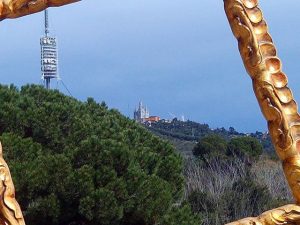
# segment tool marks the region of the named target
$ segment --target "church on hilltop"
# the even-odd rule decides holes
[[[139,106],[135,109],[134,114],[134,120],[140,123],[148,123],[157,122],[161,119],[160,118],[159,116],[150,116],[150,113],[148,108],[142,104],[141,100],[139,103]]]

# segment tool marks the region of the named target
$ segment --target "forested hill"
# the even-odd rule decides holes
[[[256,215],[289,202],[291,198],[278,161],[262,154],[262,147],[254,138],[246,137],[232,128],[211,130],[209,126],[189,121],[185,122],[174,120],[170,123],[162,121],[146,128],[172,142],[180,150],[193,149],[194,156],[184,160],[170,143],[161,139],[139,124],[123,116],[116,110],[111,110],[103,103],[97,103],[91,97],[84,102],[64,95],[54,90],[46,90],[40,86],[24,86],[20,90],[13,86],[0,86],[0,137],[4,150],[4,157],[10,168],[16,190],[16,197],[21,206],[27,225],[158,225],[221,225],[245,216]],[[264,136],[260,133],[255,133],[257,137]],[[261,141],[269,139],[264,137]]]
[[[40,86],[25,86],[19,90],[13,86],[0,86],[0,139],[3,145],[5,158],[11,170],[16,189],[16,196],[24,214],[27,225],[134,225],[152,225],[156,224],[173,225],[177,224],[192,225],[201,224],[198,217],[191,212],[189,206],[181,203],[184,183],[182,171],[183,167],[182,159],[175,151],[171,145],[155,136],[138,124],[124,117],[117,110],[109,110],[104,103],[99,104],[90,97],[85,103],[52,90],[49,91]]]
[[[217,135],[225,139],[225,140],[229,140],[236,137],[249,136],[256,138],[263,146],[264,150],[267,152],[274,152],[274,150],[271,141],[270,136],[261,132],[250,133],[248,134],[236,131],[232,126],[228,130],[224,128],[211,129],[208,124],[203,124],[191,121],[181,121],[176,118],[171,121],[162,120],[147,126],[146,126],[150,131],[159,136],[163,138],[168,140],[175,145],[178,150],[186,155],[191,155],[193,148],[200,139],[206,136],[211,135]]]

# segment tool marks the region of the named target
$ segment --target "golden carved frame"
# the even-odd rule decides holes
[[[248,218],[229,224],[232,225],[277,225],[281,224],[294,225],[300,224],[300,181],[300,117],[298,113],[298,108],[291,91],[287,86],[287,77],[282,71],[281,61],[277,56],[276,49],[268,32],[267,25],[258,6],[258,0],[224,0],[225,11],[233,33],[238,41],[239,48],[245,67],[253,82],[254,91],[262,111],[268,123],[269,131],[278,156],[282,161],[285,174],[297,204],[288,205],[263,213],[260,217]],[[15,198],[15,192],[9,169],[2,156],[2,147],[0,147],[0,225],[25,225],[21,210]],[[60,6],[78,1],[79,0],[0,0],[0,20],[24,16],[41,11],[49,7]]]
[[[258,6],[258,0],[224,0],[225,11],[233,33],[238,41],[239,50],[245,67],[253,82],[253,88],[262,112],[267,121],[270,135],[277,154],[282,162],[285,175],[294,197],[296,201],[296,204],[287,205],[267,212],[256,218],[248,218],[229,224],[232,225],[259,225],[300,224],[300,187],[300,117],[298,113],[298,108],[291,91],[287,85],[287,76],[283,73],[280,59],[278,58],[276,49],[274,45],[261,11]]]

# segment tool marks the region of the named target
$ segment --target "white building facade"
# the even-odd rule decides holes
[[[135,109],[134,114],[134,120],[141,123],[145,122],[145,119],[150,117],[150,114],[148,108],[145,106],[143,106],[142,102],[140,102],[138,108]]]

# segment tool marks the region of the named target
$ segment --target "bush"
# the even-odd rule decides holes
[[[199,158],[203,160],[207,160],[208,159],[217,157],[218,158],[223,158],[226,156],[226,152],[227,144],[226,140],[221,137],[217,135],[209,135],[199,140],[198,144],[194,147],[193,152],[194,155]]]
[[[252,137],[238,137],[230,140],[227,147],[227,154],[232,156],[245,157],[249,157],[257,159],[262,153],[263,152],[263,148],[260,142],[256,139]]]
[[[197,214],[193,213],[189,205],[185,204],[181,207],[173,207],[169,214],[165,216],[165,217],[162,223],[164,225],[196,225],[203,224],[199,221],[201,221],[200,217]]]
[[[238,219],[251,216],[257,216],[263,212],[269,209],[268,207],[272,201],[272,197],[269,192],[267,188],[258,184],[254,183],[251,177],[247,176],[240,179],[234,183],[232,188],[227,191],[225,195],[223,200],[226,204],[227,208],[227,212],[228,218],[232,218],[232,221]],[[231,221],[226,221],[229,222]]]

